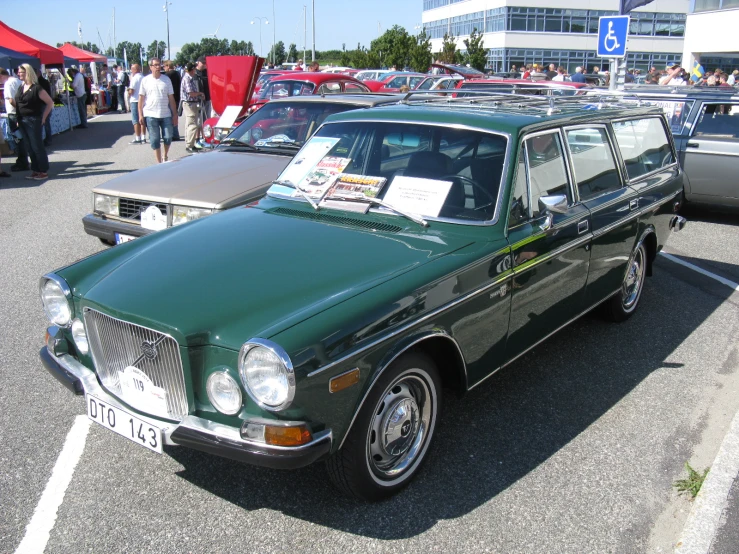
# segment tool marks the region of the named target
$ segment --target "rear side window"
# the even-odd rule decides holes
[[[699,137],[732,138],[739,138],[739,105],[733,104],[708,104],[703,106],[702,111],[695,128],[694,136]]]
[[[685,100],[675,101],[640,99],[640,102],[647,105],[661,107],[667,118],[671,131],[674,135],[678,135],[682,134],[683,129],[687,120],[694,102],[693,100]]]
[[[605,128],[599,127],[587,127],[583,128],[569,129],[566,132],[568,145],[571,155],[574,172],[574,176],[579,192],[580,200],[586,201],[611,191],[621,188],[621,182],[612,153]]]
[[[670,143],[660,119],[656,118],[641,119],[617,122],[613,124],[617,142],[624,161],[629,179],[632,180],[674,163],[675,161]]]

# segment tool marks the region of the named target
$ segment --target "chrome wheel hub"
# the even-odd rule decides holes
[[[638,299],[642,284],[643,284],[645,259],[643,246],[640,245],[635,252],[629,264],[623,284],[622,291],[623,306],[627,309],[633,307]]]
[[[376,475],[382,479],[390,479],[406,470],[417,458],[426,438],[431,417],[430,391],[425,381],[415,376],[405,376],[389,387],[375,409],[375,414],[371,421],[368,435],[367,452],[369,466]]]

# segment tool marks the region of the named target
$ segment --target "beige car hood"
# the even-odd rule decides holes
[[[290,155],[264,154],[249,152],[215,150],[207,153],[191,155],[167,163],[159,164],[125,174],[93,189],[93,192],[129,198],[197,207],[224,209],[240,204],[263,194],[271,183],[291,160]]]

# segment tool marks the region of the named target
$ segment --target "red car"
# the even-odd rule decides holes
[[[268,70],[260,73],[260,75],[256,82],[254,89],[254,95],[256,96],[261,88],[267,83],[276,77],[281,75],[294,73],[294,70]]]
[[[367,93],[371,91],[364,83],[352,77],[336,73],[304,72],[289,71],[289,74],[278,75],[265,84],[248,107],[247,114],[252,113],[272,99],[296,96],[337,94],[338,93]],[[204,122],[203,133],[206,143],[213,145],[217,144],[221,138],[230,132],[231,128],[223,129],[217,127],[218,118],[210,118]],[[242,119],[236,122],[234,127],[239,124]]]
[[[405,85],[412,90],[422,81],[430,75],[419,73],[401,72],[403,73],[393,73],[384,78],[382,81],[372,81],[368,80],[363,82],[374,92],[400,92],[400,88]]]

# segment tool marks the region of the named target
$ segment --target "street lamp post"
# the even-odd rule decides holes
[[[264,23],[268,25],[269,21],[265,18],[261,17],[254,17],[251,22],[252,26],[253,25],[255,21],[253,20],[259,20],[259,26],[260,48],[260,56],[263,56],[262,39],[261,31],[262,27],[261,24],[264,19]]]
[[[167,55],[168,59],[171,59],[170,33],[169,27],[168,10],[168,6],[172,4],[172,3],[165,0],[165,5],[164,3],[163,9],[166,15],[167,29]]]

